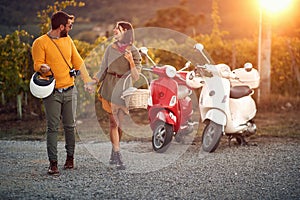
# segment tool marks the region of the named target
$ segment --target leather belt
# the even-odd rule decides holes
[[[60,93],[65,92],[74,88],[74,85],[66,88],[56,88],[55,91],[60,92]]]
[[[122,76],[125,74],[120,75],[116,73],[112,72],[106,72],[109,74],[118,78],[126,78]]]

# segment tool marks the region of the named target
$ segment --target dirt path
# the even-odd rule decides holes
[[[59,166],[61,174],[58,178],[46,175],[48,165],[45,141],[8,141],[0,140],[1,173],[0,171],[0,199],[176,199],[300,199],[300,150],[299,146],[300,142],[292,139],[266,138],[254,138],[251,142],[256,142],[258,146],[228,147],[224,139],[215,153],[210,154],[202,152],[198,142],[183,144],[173,143],[166,153],[158,154],[152,151],[151,142],[138,142],[140,141],[122,143],[122,153],[127,166],[126,171],[119,171],[108,165],[110,146],[109,142],[78,142],[76,150],[76,170],[66,171],[61,169],[64,162],[65,155],[63,142],[59,142]]]

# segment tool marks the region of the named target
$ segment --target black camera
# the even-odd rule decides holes
[[[75,77],[80,75],[80,70],[71,69],[69,72],[70,76],[73,77],[74,76]]]

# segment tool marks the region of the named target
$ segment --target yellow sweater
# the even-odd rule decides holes
[[[70,69],[64,60],[61,54],[55,45],[47,35],[46,33],[35,40],[32,46],[32,55],[34,63],[34,71],[40,71],[41,64],[47,64],[51,69],[54,75],[56,82],[55,88],[65,88],[74,85],[74,77],[70,77],[69,73]],[[52,39],[57,45],[64,56],[70,67],[72,67],[77,70],[80,70],[82,79],[86,83],[91,81],[91,78],[88,73],[83,60],[77,50],[70,36],[64,37],[57,39]],[[51,72],[49,72],[45,75],[51,75]]]

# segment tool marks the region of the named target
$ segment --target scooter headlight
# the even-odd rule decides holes
[[[176,71],[175,67],[174,67],[170,65],[166,65],[166,75],[170,78],[176,77],[175,76],[177,71]]]

